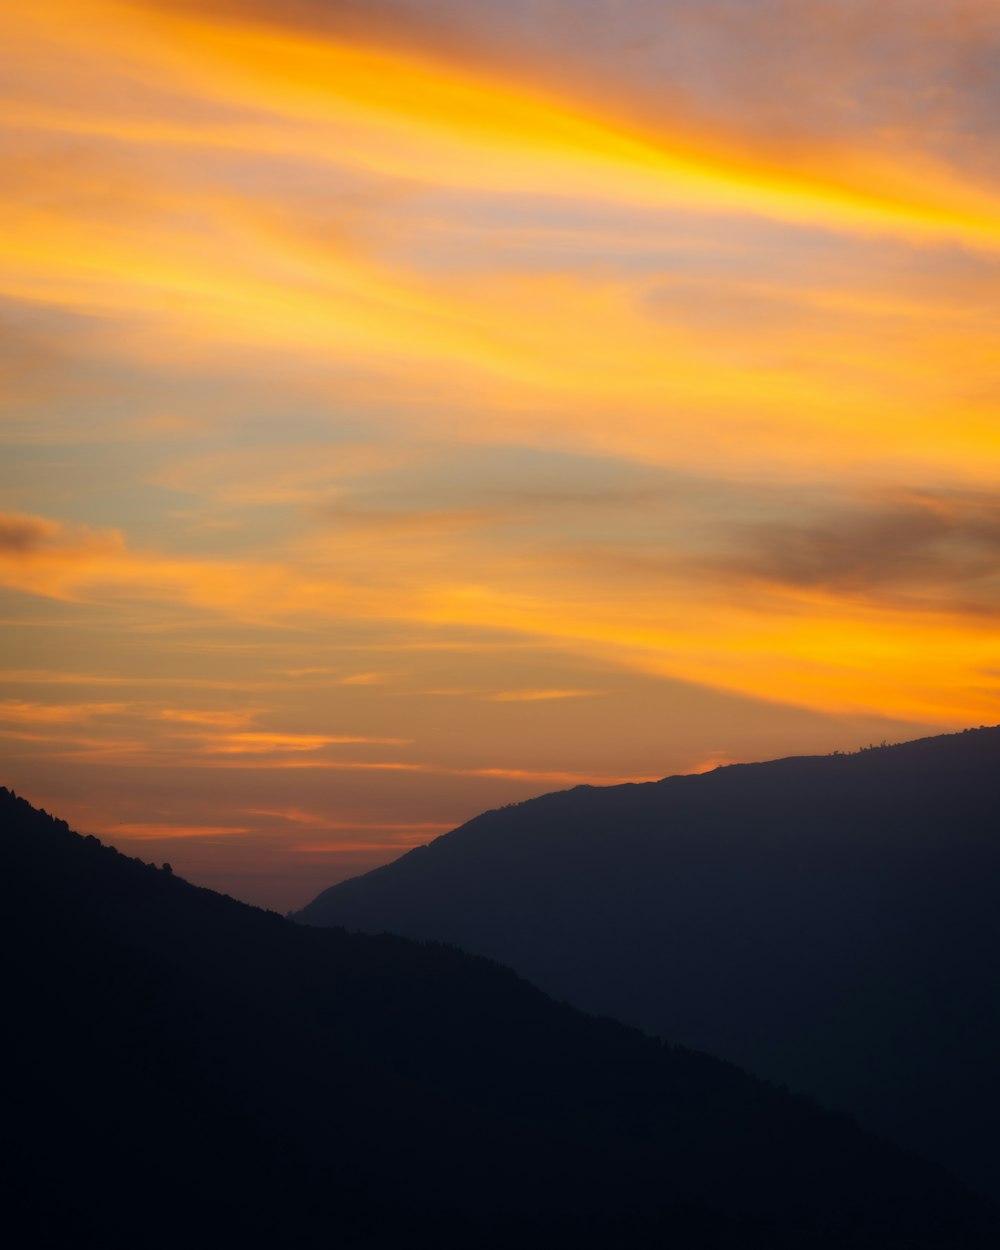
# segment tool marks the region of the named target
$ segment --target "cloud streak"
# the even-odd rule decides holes
[[[875,154],[820,152],[813,170],[803,158],[776,163],[764,152],[747,152],[710,134],[685,131],[683,118],[657,130],[628,124],[585,103],[561,99],[537,84],[469,71],[463,66],[378,44],[334,38],[262,21],[258,14],[200,13],[150,5],[74,1],[64,14],[58,1],[43,30],[19,14],[20,35],[30,47],[49,50],[62,29],[73,31],[74,50],[101,65],[113,49],[117,74],[129,83],[168,81],[211,109],[235,108],[259,117],[261,112],[285,123],[269,143],[266,125],[249,130],[257,149],[299,143],[304,154],[322,160],[331,151],[380,174],[484,191],[572,194],[659,206],[687,205],[762,215],[850,230],[897,231],[910,236],[949,237],[992,248],[1000,242],[1000,218],[995,200],[943,167],[914,170],[914,159],[896,164]],[[104,125],[115,138],[242,147],[250,141],[239,121],[154,122],[136,130],[105,114]],[[15,116],[22,126],[72,123],[35,105]],[[88,123],[100,127],[100,114]]]

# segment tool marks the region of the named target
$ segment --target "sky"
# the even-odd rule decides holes
[[[0,0],[0,756],[4,783],[82,830],[234,896],[283,911],[490,808],[570,785],[635,781],[772,756],[842,750],[1000,721],[1000,13],[995,0],[272,0]]]

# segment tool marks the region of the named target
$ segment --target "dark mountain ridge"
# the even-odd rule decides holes
[[[938,1169],[880,1142],[851,1124],[717,1061],[556,1004],[503,967],[440,945],[303,927],[207,891],[77,834],[1,789],[6,1029],[3,1180],[7,1221],[23,1247],[58,1245],[159,1250],[168,1246],[487,1246],[627,1246],[950,1249],[994,1245],[999,1231],[995,1213]]]
[[[845,755],[798,757],[633,785],[575,788],[488,813],[383,868],[328,889],[297,916],[304,922],[446,940],[502,961],[559,998],[721,1056],[857,1116],[866,1125],[959,1171],[971,1182],[1000,1197],[1000,1086],[996,1063],[1000,1037],[1000,728],[984,728]]]

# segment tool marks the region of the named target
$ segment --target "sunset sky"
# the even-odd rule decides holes
[[[248,900],[284,910],[489,808],[581,782],[636,780],[789,753],[824,752],[1000,720],[1000,5],[993,0],[111,0],[0,0],[0,298],[2,783],[116,846]]]

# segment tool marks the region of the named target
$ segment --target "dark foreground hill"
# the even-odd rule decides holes
[[[558,1005],[505,969],[442,946],[307,928],[198,888],[73,832],[0,790],[5,1015],[3,1213],[19,1247],[130,1248],[249,1246],[645,1247],[936,1248],[996,1245],[993,1213],[938,1169],[867,1136],[849,1122],[756,1081],[733,1067]]]
[[[328,890],[298,915],[305,922],[444,940],[503,961],[557,997],[716,1054],[857,1116],[865,1125],[957,1170],[972,1183],[1000,1196],[1000,727],[829,757],[788,759],[638,785],[582,787],[485,814],[386,867]]]

